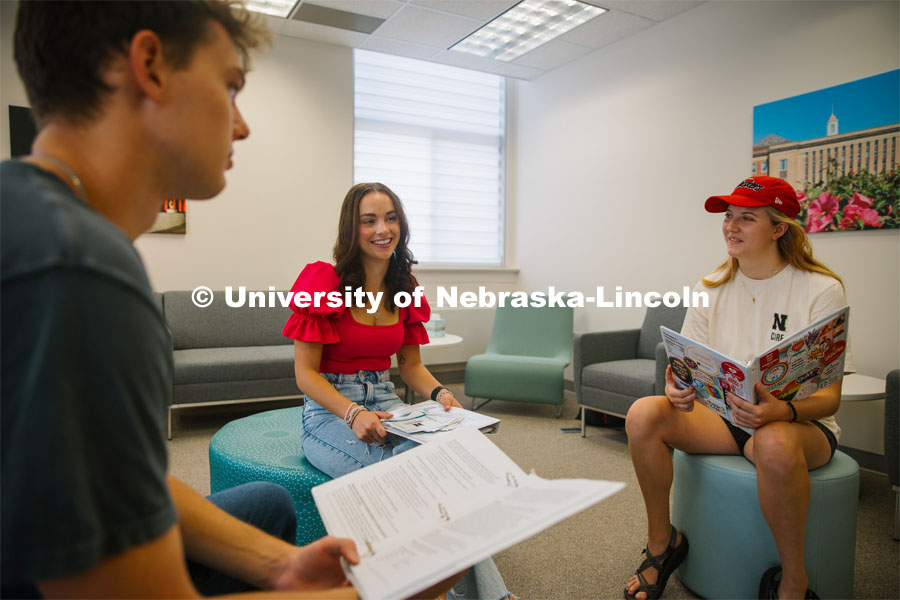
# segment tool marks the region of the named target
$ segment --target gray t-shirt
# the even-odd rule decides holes
[[[171,393],[172,369],[171,336],[155,303],[143,265],[131,242],[119,228],[79,201],[57,176],[27,163],[11,160],[0,164],[0,354],[2,358],[2,434],[0,440],[0,511],[2,515],[2,597],[34,593],[33,582],[86,571],[102,559],[162,536],[177,520],[165,481],[167,462],[163,424]]]

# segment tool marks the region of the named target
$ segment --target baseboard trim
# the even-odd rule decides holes
[[[855,460],[859,464],[860,468],[886,475],[887,469],[885,462],[885,456],[860,449],[842,446],[837,447],[843,452]]]
[[[465,380],[465,367],[466,363],[446,363],[442,364],[427,365],[428,370],[443,384],[452,384],[463,383]],[[396,368],[391,368],[391,380],[397,388],[405,388],[405,383],[399,375]]]

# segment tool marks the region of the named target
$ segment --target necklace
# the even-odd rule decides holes
[[[755,293],[751,291],[743,280],[747,277],[741,271],[741,277],[739,280],[740,284],[751,298],[752,302],[755,303],[757,295],[758,296],[767,288],[771,281],[787,264],[780,262],[772,274],[764,280],[764,283]]]
[[[61,170],[67,177],[74,188],[76,197],[85,204],[88,204],[87,194],[84,186],[81,180],[70,167],[58,159],[51,156],[39,153],[32,153],[32,156],[46,162],[51,164]]]
[[[379,317],[380,306],[375,306],[376,310],[370,314],[372,314],[373,321],[373,325],[377,325]]]

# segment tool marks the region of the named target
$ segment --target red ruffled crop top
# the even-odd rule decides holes
[[[423,324],[430,318],[430,307],[424,299],[420,307],[399,308],[399,321],[392,325],[378,326],[359,323],[353,317],[351,311],[342,306],[337,308],[328,306],[323,296],[320,306],[298,307],[291,302],[292,313],[283,329],[283,335],[299,341],[323,343],[323,349],[319,372],[352,374],[362,370],[385,370],[390,368],[391,356],[397,352],[402,345],[419,345],[428,343],[429,339]],[[292,293],[306,292],[313,296],[316,292],[325,293],[339,290],[340,279],[332,265],[320,261],[306,265],[291,288]]]

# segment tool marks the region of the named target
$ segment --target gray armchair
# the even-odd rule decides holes
[[[664,393],[667,359],[659,328],[662,325],[680,332],[686,312],[685,307],[660,307],[648,308],[641,329],[576,334],[574,341],[573,362],[575,391],[582,418],[582,437],[585,436],[585,410],[592,410],[623,417],[636,399],[646,396]]]
[[[885,402],[884,409],[884,445],[886,472],[895,492],[895,516],[893,534],[893,539],[900,539],[900,455],[900,414],[900,368],[888,373],[886,380]]]

